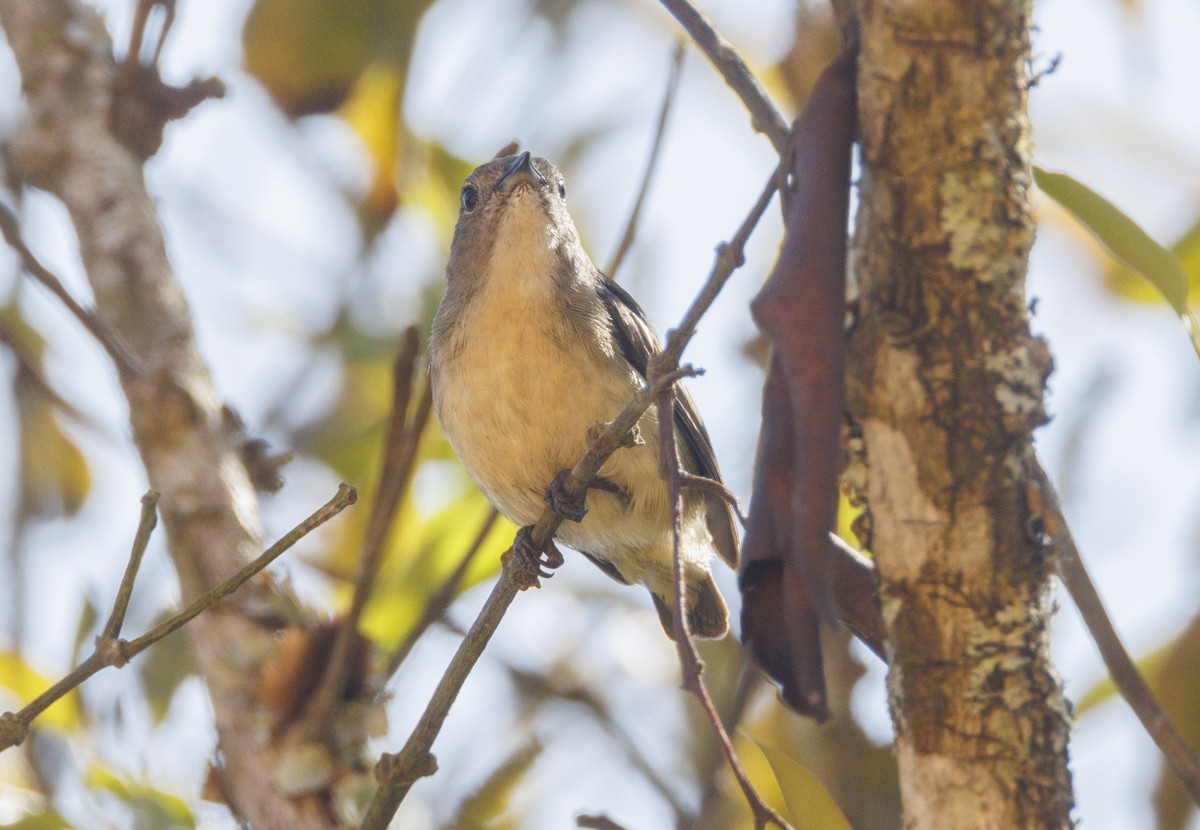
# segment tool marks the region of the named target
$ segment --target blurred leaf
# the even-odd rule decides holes
[[[21,707],[26,705],[52,686],[55,681],[51,681],[30,667],[18,653],[0,651],[0,689],[6,689],[15,695]],[[47,708],[34,722],[34,726],[68,730],[80,727],[81,702],[76,691],[72,691]]]
[[[1065,174],[1046,171],[1034,166],[1034,177],[1040,189],[1066,209],[1093,234],[1112,255],[1153,284],[1181,316],[1187,312],[1188,278],[1179,261],[1172,252],[1157,243],[1136,223],[1112,203],[1075,179]]]
[[[1066,174],[1050,172],[1034,166],[1034,177],[1039,187],[1080,221],[1114,257],[1148,280],[1157,288],[1180,317],[1196,352],[1200,357],[1200,323],[1188,307],[1189,280],[1183,266],[1173,253],[1155,241],[1136,223],[1109,201]]]
[[[146,654],[136,663],[155,723],[161,723],[180,684],[188,677],[196,673],[195,657],[187,638],[182,630],[177,630],[149,648]],[[157,623],[171,615],[165,612]]]
[[[1161,303],[1164,299],[1161,293],[1131,268],[1121,263],[1116,263],[1107,272],[1106,277],[1109,287],[1124,298],[1143,303]],[[1200,222],[1196,222],[1171,248],[1171,252],[1178,260],[1187,274],[1189,293],[1196,290],[1196,286],[1200,283]]]
[[[392,64],[376,62],[369,65],[356,82],[348,100],[343,104],[338,113],[358,135],[366,148],[372,163],[371,185],[363,201],[363,208],[378,218],[387,219],[396,208],[402,187],[397,180],[401,133],[402,72]]]
[[[479,830],[484,827],[493,830],[519,830],[524,825],[506,813],[512,793],[541,753],[542,747],[536,741],[515,752],[489,775],[482,785],[463,801],[452,821],[443,826],[444,830]]]
[[[140,783],[120,778],[98,764],[93,764],[87,773],[86,784],[95,789],[101,789],[113,794],[132,811],[134,830],[189,830],[196,827],[195,819],[186,803],[178,797],[155,789]]]
[[[286,114],[293,118],[334,109],[344,101],[359,76],[378,54],[391,0],[256,0],[246,20],[242,34],[246,70],[260,81]]]
[[[17,361],[17,370],[14,380],[14,394],[17,404],[19,437],[21,513],[25,516],[48,517],[75,514],[90,490],[90,473],[84,456],[63,430],[59,416],[68,415],[85,421],[70,405],[58,395],[44,378],[43,365],[46,344],[41,335],[26,322],[16,305],[0,305],[0,342],[8,345]]]
[[[72,830],[71,825],[67,824],[58,814],[52,811],[48,811],[25,816],[11,824],[0,825],[0,830]]]
[[[47,398],[36,384],[29,382],[29,377],[24,371],[18,371],[16,386],[20,429],[21,488],[24,508],[30,515],[48,517],[62,514],[72,515],[79,510],[90,489],[90,474],[84,455],[65,434],[56,416],[57,410],[52,399]]]
[[[1152,650],[1135,661],[1138,670],[1153,690],[1156,685],[1156,679],[1176,649],[1179,641],[1173,640]],[[1081,694],[1074,707],[1074,711],[1077,717],[1081,716],[1118,695],[1117,688],[1110,675],[1106,675]]]
[[[797,830],[853,830],[850,824],[820,781],[809,771],[784,753],[765,744],[755,741],[769,763],[787,805],[790,821]]]
[[[1164,658],[1156,668],[1150,669],[1147,678],[1151,688],[1166,714],[1176,726],[1185,742],[1192,747],[1200,746],[1200,615],[1193,617],[1186,629],[1166,648]],[[1191,818],[1195,816],[1196,806],[1174,772],[1163,762],[1154,798],[1154,804],[1160,830],[1187,827]]]
[[[85,647],[89,653],[98,616],[96,608],[89,597],[85,597],[84,602],[76,628],[76,632],[72,650],[72,663],[78,665],[85,656]]]
[[[472,544],[491,507],[473,484],[454,500],[425,521],[402,514],[389,548],[389,554],[376,581],[371,600],[364,614],[362,627],[365,634],[388,649],[393,648],[405,638],[422,613],[429,596],[445,582]],[[509,522],[501,518],[492,528],[458,587],[458,594],[499,572],[499,554],[511,544],[517,528]]]

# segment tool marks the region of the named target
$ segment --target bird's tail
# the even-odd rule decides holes
[[[689,628],[693,636],[702,639],[718,639],[725,636],[729,627],[729,617],[727,607],[710,573],[701,573],[699,580],[689,575],[687,598],[687,617]],[[668,637],[675,640],[674,627],[673,602],[652,591],[653,601],[661,623]]]

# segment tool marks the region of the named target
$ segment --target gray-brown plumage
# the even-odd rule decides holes
[[[466,179],[447,272],[447,290],[432,326],[431,367],[435,409],[452,446],[479,487],[500,512],[519,525],[533,524],[544,508],[546,491],[559,472],[574,465],[587,449],[587,429],[618,414],[644,382],[649,358],[662,347],[643,311],[627,292],[602,274],[586,254],[565,204],[565,186],[554,164],[525,152],[484,163]],[[667,488],[659,470],[657,418],[652,407],[638,423],[643,444],[619,449],[604,466],[586,501],[587,511],[580,522],[564,521],[555,538],[578,550],[618,581],[646,585],[669,635],[674,592],[671,523]],[[730,506],[715,494],[688,489],[683,493],[681,549],[684,562],[689,626],[698,637],[721,637],[728,630],[728,612],[709,571],[714,548],[731,567],[737,563],[738,547]],[[710,441],[690,396],[679,386],[675,417],[681,465],[689,472],[721,480]]]

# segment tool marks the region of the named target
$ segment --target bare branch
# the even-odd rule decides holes
[[[760,83],[750,70],[734,47],[717,31],[711,22],[690,0],[661,0],[662,4],[679,22],[733,90],[738,94],[751,116],[753,128],[768,137],[778,154],[785,156],[789,139],[789,128]]]
[[[684,53],[684,41],[678,40],[673,52],[671,67],[647,164],[639,191],[627,222],[622,238],[606,272],[613,280],[635,238],[641,210],[648,192],[657,164],[668,118],[677,91]]]
[[[675,389],[671,385],[661,388],[656,400],[661,462],[666,480],[671,508],[673,540],[673,564],[675,584],[674,612],[675,642],[681,668],[681,687],[696,696],[709,722],[724,757],[752,812],[756,830],[762,830],[769,824],[788,830],[793,828],[761,798],[743,768],[703,680],[704,665],[697,651],[689,629],[686,611],[686,583],[680,544],[682,532],[682,516],[680,506],[681,482],[674,423]]]
[[[328,727],[331,722],[329,715],[343,695],[354,664],[358,626],[374,586],[394,517],[411,483],[420,436],[428,420],[432,403],[430,385],[420,379],[418,368],[420,336],[416,326],[410,326],[404,333],[401,349],[393,365],[393,401],[384,443],[384,453],[379,481],[367,526],[360,563],[349,608],[340,622],[330,656],[319,686],[312,695],[298,726],[299,731],[311,736]],[[423,393],[411,422],[407,418],[412,391],[420,384]]]
[[[489,533],[499,518],[499,513],[495,508],[491,508],[475,538],[461,558],[458,564],[448,577],[427,597],[422,614],[404,640],[388,660],[382,676],[385,682],[393,676],[425,631],[444,615],[452,603],[469,566],[483,546]]]
[[[157,507],[160,495],[152,490],[142,496],[142,510],[139,525],[135,535],[129,560],[120,584],[112,612],[103,631],[103,638],[114,639],[119,637],[133,589],[133,585],[145,551],[157,522]]]
[[[94,312],[84,307],[74,299],[59,278],[39,261],[25,243],[21,233],[19,220],[7,205],[0,203],[0,230],[8,243],[17,253],[21,260],[22,268],[32,277],[52,292],[80,322],[105,350],[121,372],[137,373],[137,362],[123,342],[101,322]]]
[[[1200,806],[1200,761],[1160,705],[1120,639],[1086,568],[1062,511],[1057,493],[1045,473],[1039,467],[1034,484],[1043,502],[1041,517],[1045,532],[1055,550],[1060,578],[1075,604],[1118,690],[1140,721],[1196,804]]]
[[[0,715],[0,751],[24,742],[31,722],[48,707],[107,666],[121,667],[138,654],[175,631],[233,592],[293,546],[302,538],[355,502],[357,496],[354,487],[343,484],[333,498],[290,531],[261,555],[219,586],[199,597],[185,608],[150,631],[131,641],[123,641],[105,634],[97,637],[94,651],[80,666],[16,713],[6,712]],[[106,632],[114,625],[113,620],[123,615],[124,609],[120,604],[129,600],[120,593]],[[125,572],[128,577],[135,558],[140,560],[144,546],[135,543],[129,567]]]

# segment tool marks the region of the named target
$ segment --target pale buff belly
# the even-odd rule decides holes
[[[533,524],[545,508],[544,494],[558,472],[573,466],[586,453],[588,428],[617,415],[638,390],[641,381],[631,372],[615,372],[582,347],[566,355],[553,339],[527,327],[509,329],[504,337],[466,344],[443,370],[434,391],[438,415],[457,455],[486,496],[503,514],[519,525]],[[556,536],[563,543],[613,563],[629,581],[643,583],[655,590],[670,591],[671,536],[667,492],[658,467],[657,429],[653,407],[639,422],[644,445],[618,449],[599,474],[622,490],[628,498],[597,490],[588,491],[586,515],[581,523],[563,522]],[[706,566],[711,546],[702,516],[691,508],[685,511],[683,553],[692,565]]]

